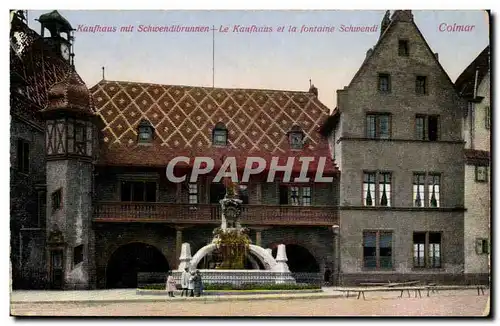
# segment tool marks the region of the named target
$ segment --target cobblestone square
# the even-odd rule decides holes
[[[191,300],[187,301],[180,298],[172,299],[165,298],[165,301],[137,302],[127,301],[111,303],[90,302],[82,303],[57,303],[53,302],[41,303],[15,303],[11,305],[11,314],[15,316],[274,316],[308,317],[341,316],[482,316],[488,313],[486,308],[489,303],[489,291],[479,297],[474,289],[465,291],[443,291],[438,295],[424,296],[420,298],[409,297],[398,298],[398,294],[393,292],[371,293],[365,300],[353,298],[332,298],[273,300],[264,299],[258,300],[219,301],[215,300],[195,301]]]

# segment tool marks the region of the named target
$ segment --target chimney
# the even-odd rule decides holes
[[[392,21],[411,22],[413,21],[413,15],[411,10],[396,10],[393,14],[391,18]]]
[[[384,32],[390,24],[391,23],[390,14],[390,10],[387,10],[381,22],[381,25],[379,39],[383,34]]]
[[[438,53],[434,53],[436,60],[440,61],[439,60],[439,54]]]
[[[373,52],[373,49],[371,48],[367,50],[365,60],[369,58]]]
[[[317,98],[318,96],[318,89],[312,84],[309,89],[309,92],[314,94]]]

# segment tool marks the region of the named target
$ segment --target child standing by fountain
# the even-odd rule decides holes
[[[171,271],[169,271],[166,283],[167,283],[166,288],[167,286],[167,290],[169,297],[175,297],[174,294],[173,294],[176,289],[176,284]]]
[[[181,286],[182,288],[181,297],[185,295],[188,296],[188,285],[190,277],[189,269],[186,267],[182,273],[181,278]]]
[[[202,291],[202,279],[199,270],[196,270],[194,277],[194,288],[195,296],[198,297],[201,295]]]
[[[196,272],[192,271],[188,281],[188,289],[190,293],[189,295],[190,297],[194,297],[195,279],[195,273]]]

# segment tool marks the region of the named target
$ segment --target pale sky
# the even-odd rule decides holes
[[[212,31],[205,33],[155,33],[137,32],[138,25],[168,26],[178,24],[185,26],[229,26],[230,33],[215,32],[215,87],[296,90],[308,91],[310,78],[319,90],[319,99],[332,110],[336,105],[336,90],[341,89],[349,83],[364,59],[366,51],[378,41],[380,24],[385,11],[345,11],[341,10],[303,11],[105,11],[98,10],[86,11],[60,10],[61,14],[68,19],[75,30],[80,26],[115,26],[119,30],[121,26],[135,25],[135,32],[122,32],[96,33],[75,31],[75,63],[78,72],[90,88],[102,79],[102,65],[107,80],[121,80],[175,85],[212,86]],[[413,11],[415,21],[433,51],[439,53],[439,60],[453,81],[489,43],[488,17],[484,11],[463,11]],[[297,26],[299,30],[302,25],[311,26],[335,26],[335,33],[288,33],[288,26]],[[248,26],[252,25],[273,27],[273,32],[253,33],[233,33],[234,25]],[[442,23],[475,26],[471,32],[442,32],[438,29]],[[378,25],[377,32],[340,32],[341,25],[366,26]],[[40,25],[35,19],[47,11],[28,11],[29,26],[40,33]],[[276,31],[279,26],[284,26],[284,32]]]

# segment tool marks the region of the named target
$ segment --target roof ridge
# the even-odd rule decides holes
[[[146,82],[142,82],[122,80],[115,80],[101,79],[100,81],[90,88],[92,88],[98,85],[105,83],[120,83],[135,84],[157,86],[182,87],[191,88],[213,89],[230,90],[234,90],[257,91],[280,92],[294,93],[303,94],[309,94],[315,96],[314,94],[308,91],[291,90],[275,89],[270,89],[248,88],[221,87],[201,86],[190,85],[170,84],[166,84]]]

